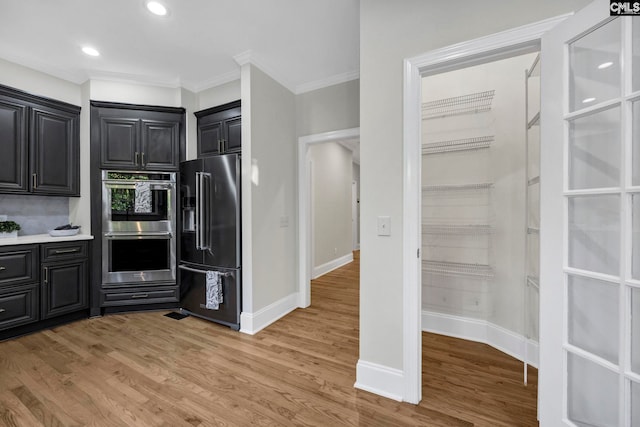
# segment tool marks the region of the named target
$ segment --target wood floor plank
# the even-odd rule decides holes
[[[522,384],[522,365],[512,358],[486,345],[427,333],[423,333],[423,401],[418,405],[400,403],[354,388],[359,342],[359,259],[357,252],[354,262],[312,281],[312,305],[306,309],[298,309],[253,336],[242,334],[225,327],[193,317],[176,320],[164,316],[164,312],[119,314],[84,320],[46,331],[0,343],[0,426],[156,426],[160,427],[251,426],[362,426],[493,427],[536,427],[537,370],[530,369],[528,387]]]

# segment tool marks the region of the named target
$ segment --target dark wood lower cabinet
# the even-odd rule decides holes
[[[89,265],[88,261],[89,241],[64,241],[60,242],[0,247],[0,340],[28,333],[77,319],[88,317]]]
[[[43,272],[41,308],[42,308],[41,318],[45,319],[87,308],[88,304],[87,266],[88,262],[84,259],[79,261],[72,261],[43,264]]]
[[[36,282],[31,284],[16,287],[0,288],[0,331],[35,322],[38,320],[39,292],[39,286]]]

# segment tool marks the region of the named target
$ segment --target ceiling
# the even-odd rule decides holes
[[[299,93],[357,78],[359,71],[359,0],[160,0],[169,10],[167,17],[154,16],[145,8],[146,0],[0,0],[0,58],[26,66],[79,84],[89,79],[134,81],[173,87],[181,87],[196,92],[240,78],[240,67],[233,57],[247,59],[295,93]],[[89,57],[80,50],[85,45],[93,46],[102,54],[97,57]]]

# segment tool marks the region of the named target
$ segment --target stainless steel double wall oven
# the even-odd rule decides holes
[[[176,282],[176,174],[172,172],[148,172],[112,171],[102,170],[102,279],[103,285],[118,285],[129,284],[139,286],[147,282]]]

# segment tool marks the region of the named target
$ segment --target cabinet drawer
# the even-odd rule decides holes
[[[83,257],[87,257],[88,249],[88,243],[85,241],[73,241],[71,242],[49,243],[41,245],[41,262],[45,262],[69,259]]]
[[[38,283],[28,285],[9,288],[0,290],[0,330],[3,330],[33,322],[38,321],[38,305],[39,301],[38,294]]]
[[[129,305],[150,304],[160,303],[175,302],[179,302],[179,290],[177,285],[174,286],[147,288],[101,290],[101,307]]]
[[[0,286],[5,285],[15,285],[32,282],[37,280],[38,269],[37,260],[38,258],[37,245],[26,245],[22,246],[16,246],[0,249]]]

